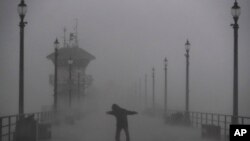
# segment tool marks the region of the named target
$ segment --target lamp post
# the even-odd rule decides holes
[[[77,88],[78,98],[78,102],[80,102],[80,84],[81,74],[81,70],[78,70],[77,73]]]
[[[142,96],[140,95],[142,95],[141,84],[141,78],[139,78],[139,108],[141,105]]]
[[[147,107],[147,74],[145,74],[145,110]]]
[[[189,56],[190,46],[190,42],[187,40],[185,44],[185,48],[186,52],[185,56],[186,58],[186,107],[185,112],[186,120],[189,121]]]
[[[72,79],[71,81],[72,77],[71,79],[72,75],[71,77],[72,73],[71,75],[72,71],[72,67],[73,61],[71,57],[70,57],[68,61],[69,67],[69,107],[71,107],[71,91]]]
[[[234,20],[234,24],[232,24],[232,26],[234,30],[234,69],[233,86],[233,114],[232,123],[234,124],[238,124],[238,30],[239,28],[238,21],[241,11],[239,6],[238,5],[237,0],[235,0],[234,4],[231,10],[231,14],[232,14]]]
[[[83,91],[82,89],[82,95],[85,96],[86,90],[86,76],[83,72],[83,74],[82,78],[83,76],[82,81],[82,87]]]
[[[20,55],[19,72],[19,114],[21,117],[24,113],[24,30],[25,24],[27,24],[28,23],[24,21],[24,18],[27,11],[27,6],[24,1],[25,0],[21,0],[21,1],[18,5],[18,11],[20,19],[19,28],[20,26]]]
[[[152,71],[152,100],[153,112],[155,112],[155,69],[153,66]]]
[[[55,70],[54,75],[54,108],[55,112],[57,112],[57,108],[58,104],[57,103],[57,97],[58,99],[57,95],[58,97],[57,92],[57,72],[58,64],[57,66],[58,60],[58,55],[59,43],[57,37],[54,43],[54,45],[55,49],[54,47],[55,51],[55,61],[54,59],[55,62],[54,63],[55,67],[54,72]]]
[[[134,86],[135,88],[134,87],[135,93],[135,97],[137,97],[137,84],[136,81]]]
[[[164,88],[165,92],[165,94],[164,97],[165,95],[164,100],[164,116],[168,115],[167,114],[167,58],[164,59],[164,64],[165,78],[165,90]]]

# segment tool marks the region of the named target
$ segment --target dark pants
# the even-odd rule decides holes
[[[120,134],[122,130],[123,129],[125,133],[126,137],[126,141],[130,141],[129,133],[128,128],[117,128],[116,130],[116,134],[115,139],[116,141],[120,141]]]

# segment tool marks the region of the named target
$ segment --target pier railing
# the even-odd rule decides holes
[[[9,116],[4,116],[0,117],[0,141],[13,141],[13,137],[16,126],[16,123],[19,119],[19,115],[7,115]],[[51,122],[51,121],[53,118],[53,112],[38,112],[36,113],[28,113],[23,115],[26,117],[32,115],[34,115],[35,120],[39,123],[47,122]]]
[[[196,112],[190,112],[188,113],[190,124],[194,127],[196,127],[201,128],[203,124],[208,125],[212,125],[219,126],[221,131],[220,130],[221,136],[222,136],[226,139],[228,138],[229,134],[229,127],[232,122],[231,123],[233,116],[231,115],[222,114],[214,113]],[[243,124],[241,125],[250,124],[250,117],[242,116],[238,116],[238,124]],[[180,113],[184,116],[186,113],[183,111],[172,110],[168,110],[167,115],[171,115],[175,113]]]

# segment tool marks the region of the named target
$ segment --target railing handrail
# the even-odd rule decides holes
[[[227,140],[229,133],[229,127],[232,122],[232,119],[233,115],[225,114],[213,113],[203,112],[189,111],[189,119],[191,123],[190,124],[196,127],[201,128],[203,124],[209,125],[213,125],[218,126],[220,127],[221,135],[224,135],[225,140]],[[238,124],[250,124],[250,117],[246,116],[237,116],[237,118],[239,122]],[[176,113],[180,112],[181,113],[182,113],[184,117],[184,115],[186,111],[176,110],[174,110],[170,109],[172,110],[167,110],[167,113],[170,113],[170,115]]]
[[[193,111],[189,111],[189,113],[196,113],[209,114],[218,115],[225,116],[229,116],[227,117],[231,116],[231,117],[234,115],[227,114],[223,114],[211,112],[203,112]],[[170,109],[166,111],[180,112],[184,113],[186,111],[180,110],[176,110]],[[243,118],[250,119],[250,117],[246,116],[236,116],[239,118]]]
[[[50,113],[53,111],[46,111],[42,112],[32,112],[23,114],[26,116],[27,115],[35,114],[46,113]],[[4,118],[13,117],[19,116],[19,114],[12,114],[10,115],[0,116],[0,118]]]
[[[8,137],[8,141],[11,141],[11,136],[13,139],[13,132],[14,132],[12,127],[14,126],[15,128],[16,124],[16,123],[21,115],[19,114],[13,114],[11,115],[1,116],[0,119],[0,141],[2,141],[3,137],[7,136]],[[43,112],[40,112],[26,113],[22,115],[25,116],[34,115],[35,121],[36,119],[39,124],[42,121],[47,120],[51,120],[52,118],[53,111],[47,111]],[[3,129],[7,129],[4,131],[7,131],[3,133]],[[8,120],[5,123],[4,122],[3,124],[4,120]],[[12,120],[14,117],[14,121]],[[6,123],[8,124],[5,124]]]

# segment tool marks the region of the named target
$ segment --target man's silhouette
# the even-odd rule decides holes
[[[112,111],[108,111],[107,114],[114,115],[116,118],[117,123],[116,124],[116,132],[115,139],[116,141],[120,141],[120,133],[122,129],[125,131],[126,139],[126,141],[130,141],[129,133],[128,128],[128,122],[127,115],[133,115],[138,113],[134,111],[129,111],[120,107],[116,104],[113,104],[112,107]]]

